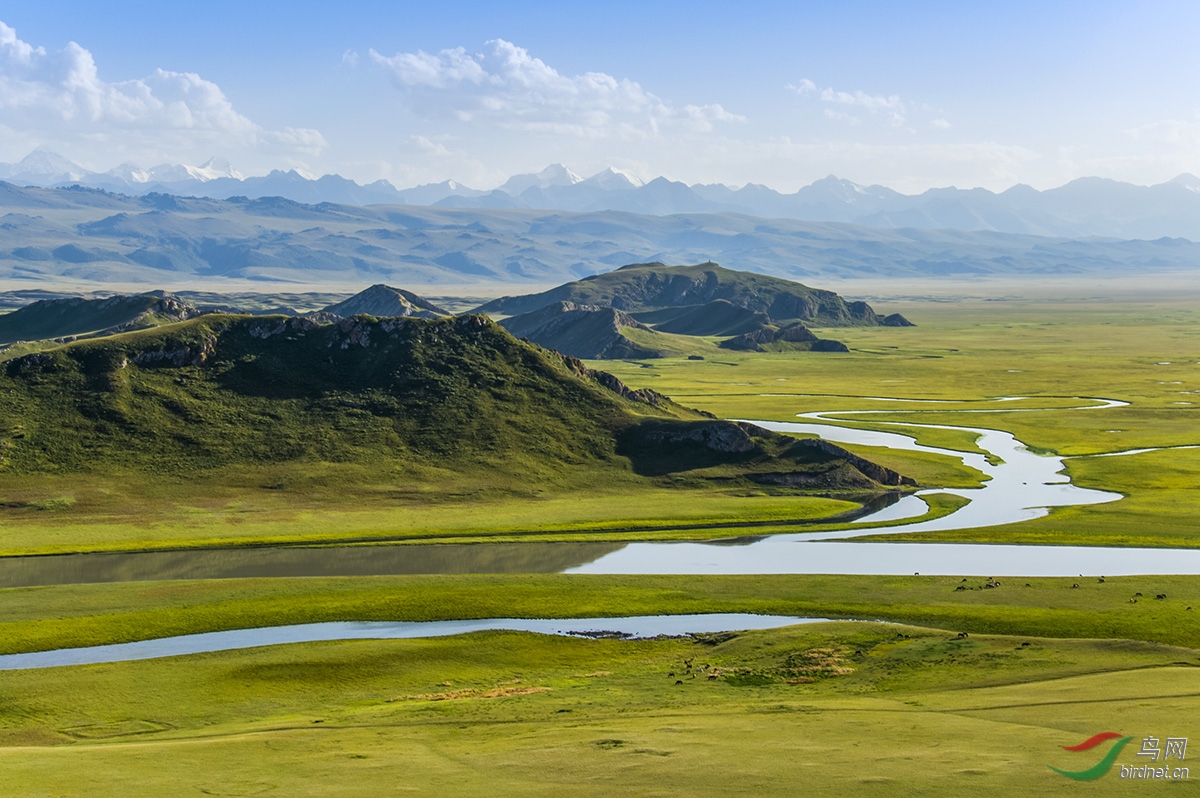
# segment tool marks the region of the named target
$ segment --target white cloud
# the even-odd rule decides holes
[[[654,136],[664,129],[680,129],[700,133],[710,132],[716,123],[746,121],[717,104],[673,106],[634,82],[596,71],[568,77],[512,43],[497,39],[487,42],[483,53],[469,53],[461,47],[430,54],[422,51],[385,56],[371,49],[371,61],[387,75],[396,87],[406,91],[425,113],[444,114],[465,123],[484,122],[519,131],[589,138],[611,137],[632,138]]]
[[[800,96],[804,96],[817,90],[816,84],[812,81],[808,79],[802,79],[796,84],[788,84],[786,88]]]
[[[938,117],[934,119],[930,122],[930,126],[936,129],[943,130],[948,129],[952,126],[946,119]]]
[[[236,148],[261,147],[283,152],[317,154],[327,145],[317,130],[294,128],[267,130],[236,111],[219,86],[193,73],[158,69],[145,78],[111,83],[101,79],[91,52],[72,41],[54,54],[20,40],[14,29],[0,21],[0,117],[9,128],[36,131],[39,136],[65,142],[85,138],[90,141],[145,136],[185,145],[189,143]]]
[[[822,102],[828,105],[857,107],[872,114],[883,114],[892,126],[899,127],[904,124],[908,111],[906,104],[898,95],[872,95],[860,90],[849,92],[835,89],[831,87],[819,89],[815,83],[808,79],[801,79],[797,84],[788,84],[786,88],[801,97],[814,95]],[[824,112],[826,118],[846,121],[853,125],[861,122],[861,118],[852,114],[834,111],[827,107]]]

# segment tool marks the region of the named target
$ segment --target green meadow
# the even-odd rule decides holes
[[[425,794],[780,794],[955,795],[967,788],[1041,795],[1080,788],[1045,767],[1082,768],[1093,763],[1061,750],[1105,729],[1138,736],[1196,736],[1200,714],[1200,627],[1184,603],[1200,601],[1195,579],[1140,577],[1072,586],[1068,579],[1043,579],[965,591],[951,578],[781,577],[628,578],[558,576],[293,580],[94,586],[3,591],[17,621],[5,624],[5,640],[24,640],[21,649],[71,641],[70,626],[92,639],[120,639],[118,628],[180,631],[236,623],[384,617],[419,619],[473,615],[579,614],[748,610],[907,619],[904,623],[826,623],[763,631],[648,640],[570,639],[499,631],[425,640],[340,642],[272,647],[138,662],[0,673],[0,786],[7,794],[50,795],[117,791],[124,795],[187,794],[368,795],[392,790]],[[1111,774],[1088,788],[1113,795],[1128,787]],[[1128,595],[1164,590],[1169,598],[1128,605]]]
[[[1110,504],[1053,509],[1046,518],[1002,527],[916,534],[904,539],[1086,545],[1193,547],[1200,545],[1200,495],[1194,490],[1200,470],[1200,449],[1185,448],[1117,457],[1093,456],[1133,449],[1200,446],[1200,311],[1194,298],[1131,301],[1069,300],[931,302],[897,308],[919,324],[912,328],[839,328],[835,333],[853,349],[849,354],[726,354],[705,361],[669,360],[611,364],[609,369],[633,386],[655,388],[685,405],[701,407],[726,417],[782,421],[796,420],[797,413],[846,410],[887,411],[840,417],[842,423],[910,434],[923,444],[963,451],[979,451],[970,432],[889,426],[884,421],[1008,430],[1034,451],[1067,456],[1066,471],[1079,486],[1122,493],[1126,498]],[[1097,409],[1100,398],[1129,403],[1125,406]],[[910,403],[873,401],[863,397],[924,400]],[[849,447],[874,458],[877,450]]]
[[[985,580],[977,577],[475,575],[154,582],[0,589],[0,654],[230,629],[337,620],[432,620],[478,617],[593,617],[663,613],[750,612],[829,618],[834,622],[724,635],[643,640],[553,638],[505,631],[423,640],[304,644],[105,665],[0,673],[0,794],[480,795],[1048,795],[1194,792],[1193,782],[1128,784],[1114,770],[1085,785],[1048,769],[1083,770],[1101,756],[1062,750],[1104,730],[1135,737],[1116,763],[1145,765],[1135,752],[1144,736],[1200,738],[1200,578],[1181,576]],[[1200,445],[1200,304],[1169,299],[916,302],[888,305],[920,326],[818,331],[849,344],[849,354],[733,353],[711,347],[657,360],[595,363],[635,388],[647,387],[722,417],[786,421],[805,411],[886,410],[834,422],[910,433],[931,446],[978,452],[972,432],[887,426],[897,422],[1006,429],[1035,450],[1060,454],[1074,483],[1125,495],[1111,504],[1056,509],[1044,518],[1001,527],[889,537],[913,541],[990,541],[1035,544],[1200,547],[1199,448],[1097,458],[1128,449]],[[613,471],[546,476],[535,495],[510,471],[484,491],[479,471],[448,476],[445,494],[350,468],[278,465],[269,484],[259,470],[227,471],[130,490],[118,475],[7,480],[0,519],[0,552],[11,553],[351,540],[411,545],[429,541],[598,540],[716,537],[750,533],[832,528],[828,520],[854,505],[853,497],[800,497],[715,488],[694,475],[647,485]],[[947,456],[849,447],[932,488],[978,486],[980,475]],[[956,499],[931,496],[931,514],[950,512]],[[1101,397],[1129,404],[1099,410]],[[879,402],[869,397],[946,402]]]

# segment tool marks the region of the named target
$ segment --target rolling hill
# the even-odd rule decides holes
[[[753,313],[761,313],[776,321],[796,319],[824,326],[878,326],[881,320],[865,302],[847,302],[833,292],[809,287],[792,281],[755,273],[726,269],[710,262],[687,266],[669,266],[655,262],[629,265],[611,272],[582,279],[538,294],[499,298],[476,309],[482,313],[515,314],[526,313],[557,302],[607,306],[630,312],[703,305],[720,300]],[[722,314],[730,313],[726,307],[717,306]]]
[[[323,311],[345,317],[361,314],[365,314],[379,317],[404,317],[437,318],[447,316],[452,314],[420,296],[411,292],[381,284],[376,284],[342,301],[325,307]]]
[[[581,305],[564,301],[501,320],[500,325],[516,336],[573,357],[588,359],[654,358],[662,356],[665,350],[639,345],[626,336],[625,332],[630,329],[640,330],[652,337],[658,337],[657,333],[622,311],[607,306]]]
[[[39,300],[7,314],[0,315],[0,344],[34,340],[51,339],[101,333],[113,333],[184,320],[200,314],[196,307],[166,292],[159,291],[135,295],[119,295],[101,299],[70,298]]]
[[[290,489],[275,477],[283,465],[311,480],[314,472],[406,485],[444,486],[448,474],[461,481],[476,474],[489,491],[613,479],[643,479],[685,473],[726,484],[796,484],[812,490],[907,485],[901,476],[819,442],[800,441],[746,424],[718,420],[681,407],[651,390],[632,391],[610,375],[590,370],[578,361],[520,341],[482,315],[435,320],[357,317],[325,325],[304,317],[208,315],[180,323],[73,344],[10,359],[0,374],[0,389],[8,399],[0,408],[0,484],[26,484],[31,477],[81,474],[133,485],[175,478],[189,491],[192,480],[215,472],[234,473],[239,483],[262,484],[265,491]]]

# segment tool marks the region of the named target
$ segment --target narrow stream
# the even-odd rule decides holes
[[[734,613],[638,616],[599,618],[537,619],[502,618],[417,622],[334,622],[235,630],[170,637],[127,643],[6,655],[0,655],[0,671],[120,662],[286,644],[347,640],[428,638],[494,630],[523,631],[543,634],[585,637],[647,638],[660,635],[675,636],[741,630],[777,628],[796,624],[826,622],[831,619]]]

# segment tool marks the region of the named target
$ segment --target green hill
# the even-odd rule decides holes
[[[761,473],[818,475],[839,467],[837,479],[779,477],[778,484],[830,489],[847,485],[845,467],[864,475],[855,486],[899,483],[900,477],[883,469],[872,473],[837,447],[820,449],[753,426],[707,418],[649,390],[631,391],[614,377],[516,338],[481,315],[434,320],[358,317],[323,325],[306,318],[211,315],[182,323],[76,343],[8,360],[0,377],[0,486],[29,483],[30,476],[88,474],[130,485],[162,479],[181,479],[186,493],[192,478],[231,468],[243,482],[286,491],[269,480],[279,466],[396,485],[398,490],[441,490],[448,477],[461,482],[477,474],[480,490],[598,484],[606,479],[642,479],[685,472],[725,484],[761,482]]]
[[[614,308],[559,302],[533,311],[504,319],[499,324],[516,336],[573,357],[588,359],[654,358],[662,356],[666,350],[636,343],[625,334],[630,330],[639,330],[652,339],[659,335],[627,314]]]
[[[718,299],[703,305],[689,305],[665,308],[633,314],[638,321],[651,325],[659,332],[697,336],[735,336],[752,332],[770,324],[770,318],[766,313],[752,311],[723,299]]]
[[[39,300],[19,309],[0,316],[0,344],[58,338],[135,329],[188,319],[200,313],[194,306],[166,292],[158,291],[135,295],[118,295],[103,299],[70,298]]]
[[[881,318],[864,302],[847,302],[834,292],[812,288],[789,280],[723,268],[712,262],[687,266],[669,266],[655,262],[629,265],[608,273],[591,276],[538,294],[500,298],[477,308],[476,312],[514,315],[528,312],[561,301],[587,305],[605,305],[629,312],[693,305],[703,305],[719,299],[756,313],[766,313],[772,321],[799,320],[821,326],[877,326]]]
[[[325,307],[324,311],[345,317],[364,314],[380,317],[402,317],[415,316],[423,318],[435,318],[452,315],[445,310],[414,293],[382,284],[376,284],[342,301]]]

